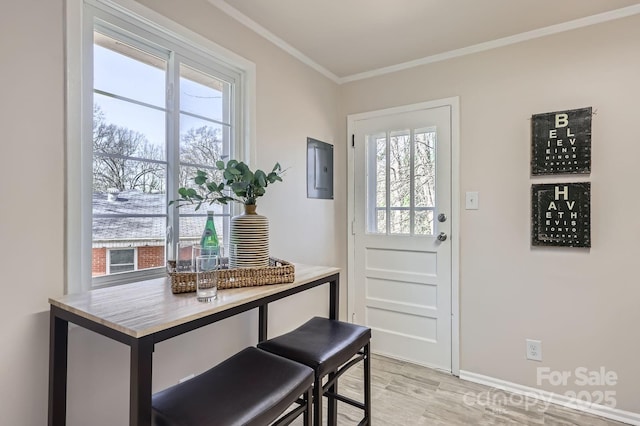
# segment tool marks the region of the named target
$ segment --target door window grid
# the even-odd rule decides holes
[[[428,128],[391,131],[366,136],[366,179],[367,183],[366,212],[367,233],[393,235],[434,235],[434,228],[435,194],[436,142],[436,127]]]

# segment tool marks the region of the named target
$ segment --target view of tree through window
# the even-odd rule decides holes
[[[104,113],[98,104],[94,104],[93,131],[93,146],[94,154],[93,177],[93,186],[94,192],[107,192],[112,189],[120,191],[131,190],[138,190],[144,192],[159,191],[164,192],[166,188],[163,156],[159,146],[150,143],[144,134],[128,128],[107,122]],[[137,157],[142,160],[132,160]]]
[[[139,269],[164,267],[168,218],[168,188],[193,185],[192,178],[198,168],[216,174],[215,161],[229,157],[231,131],[230,84],[195,68],[176,61],[169,52],[153,48],[145,49],[145,42],[129,43],[96,30],[94,34],[93,147],[93,250],[92,266],[93,276],[130,271],[134,265]],[[191,207],[180,208],[179,229],[181,239],[199,239],[206,217],[206,209],[196,212]],[[220,239],[224,239],[225,221],[229,215],[228,208],[213,205]],[[135,254],[137,258],[125,267],[113,267],[115,253]],[[178,75],[176,100],[167,97],[174,86],[171,81],[172,69]]]
[[[367,204],[368,232],[387,234],[432,235],[434,231],[433,223],[435,206],[436,136],[435,129],[414,129],[395,131],[367,136],[367,164],[368,200]]]

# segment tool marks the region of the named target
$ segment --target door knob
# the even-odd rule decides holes
[[[441,232],[437,237],[438,240],[441,241],[441,242],[446,240],[447,238],[447,234],[445,232]]]

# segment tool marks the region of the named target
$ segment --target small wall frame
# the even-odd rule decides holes
[[[590,230],[590,191],[591,187],[589,182],[571,183],[533,184],[531,192],[532,202],[532,226],[531,245],[538,246],[591,247]]]
[[[311,138],[307,138],[307,197],[321,199],[333,199],[333,145]]]
[[[531,175],[570,174],[589,174],[591,170],[591,139],[592,107],[532,115],[532,140]]]

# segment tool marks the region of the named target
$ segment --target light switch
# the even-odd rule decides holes
[[[479,193],[477,192],[466,192],[466,199],[465,206],[466,210],[475,210],[479,209]]]

